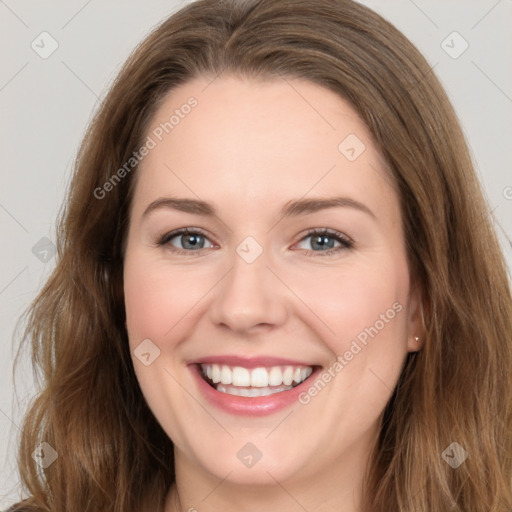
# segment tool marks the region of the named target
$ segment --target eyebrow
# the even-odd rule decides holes
[[[341,207],[349,207],[358,210],[367,214],[376,220],[376,215],[364,204],[351,198],[343,197],[335,197],[333,198],[311,199],[302,199],[291,201],[285,205],[281,211],[282,217],[297,216],[312,213],[326,209]]]
[[[151,203],[149,205],[145,210],[142,216],[145,217],[154,211],[162,208],[171,209],[188,213],[212,217],[216,215],[216,210],[211,204],[201,200],[179,198],[163,197],[157,199]]]
[[[344,197],[335,197],[331,198],[311,199],[301,199],[289,201],[281,210],[281,217],[287,217],[298,216],[313,213],[327,209],[341,207],[349,207],[358,210],[367,214],[376,220],[376,216],[367,206],[360,202],[350,198]],[[217,216],[217,212],[213,205],[207,202],[200,200],[185,198],[162,197],[155,200],[146,208],[142,216],[145,217],[154,211],[162,208],[171,209],[183,212],[210,217]]]

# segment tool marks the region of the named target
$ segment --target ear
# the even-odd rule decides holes
[[[426,335],[426,330],[425,326],[424,313],[426,306],[424,302],[423,295],[421,288],[415,279],[411,284],[409,297],[408,320],[407,348],[409,352],[415,352],[420,350],[424,346]]]

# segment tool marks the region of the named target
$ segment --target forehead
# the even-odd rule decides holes
[[[214,78],[199,77],[169,92],[151,121],[146,135],[152,147],[139,166],[135,202],[154,200],[156,195],[165,193],[190,197],[196,196],[220,205],[243,208],[245,212],[253,204],[278,208],[292,198],[341,195],[349,195],[373,205],[377,212],[392,208],[394,216],[398,215],[398,201],[390,179],[367,127],[350,104],[330,90],[303,79],[285,79],[259,80],[229,76]]]

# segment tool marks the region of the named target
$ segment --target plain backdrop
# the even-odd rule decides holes
[[[92,115],[126,57],[152,28],[187,2],[172,0],[129,1],[63,0],[36,2],[25,0],[0,0],[0,46],[2,53],[0,76],[0,238],[1,242],[0,291],[1,340],[0,345],[0,511],[13,503],[19,493],[15,462],[17,438],[22,414],[33,393],[32,373],[27,356],[22,357],[15,395],[12,371],[16,340],[14,331],[17,320],[33,298],[54,266],[55,221],[65,193],[77,148]],[[509,267],[512,260],[512,44],[512,0],[363,0],[365,4],[379,12],[405,33],[427,58],[447,90],[463,125],[489,204],[489,214],[493,217]]]

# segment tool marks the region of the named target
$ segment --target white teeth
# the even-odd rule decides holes
[[[266,396],[271,394],[278,393],[282,391],[286,391],[293,388],[291,386],[281,386],[272,388],[268,387],[260,388],[253,387],[249,388],[239,388],[235,386],[229,385],[225,385],[219,384],[217,387],[217,391],[237,396],[252,397]]]
[[[219,365],[212,365],[212,374],[211,378],[214,383],[219,383],[220,381],[220,369]]]
[[[272,367],[269,373],[269,385],[272,386],[277,386],[282,384],[282,372],[280,367]]]
[[[286,385],[291,385],[293,381],[293,376],[294,370],[291,366],[287,366],[283,374],[283,384]]]
[[[262,367],[258,367],[251,370],[240,366],[231,367],[227,365],[211,364],[201,364],[202,373],[216,385],[217,390],[230,389],[235,387],[242,388],[253,388],[251,389],[239,389],[241,396],[263,396],[262,393],[271,387],[283,386],[287,389],[291,389],[292,385],[296,385],[307,379],[313,371],[312,367],[292,366],[275,366],[267,368]],[[273,393],[275,391],[271,390],[265,394]]]
[[[232,384],[235,386],[250,386],[250,381],[251,379],[249,370],[245,368],[241,367],[234,367],[232,371]]]
[[[312,368],[308,367],[310,368],[301,368],[301,381],[303,381],[310,376],[312,372]]]
[[[256,368],[252,370],[251,375],[250,382],[252,387],[267,387],[269,382],[269,374],[265,368]]]
[[[227,385],[232,383],[232,373],[229,367],[225,365],[223,365],[220,372],[220,382]]]

